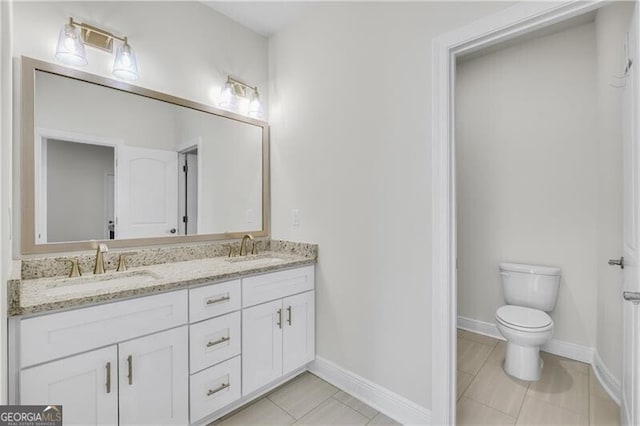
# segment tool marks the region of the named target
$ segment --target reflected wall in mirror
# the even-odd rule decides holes
[[[29,59],[23,57],[23,79],[31,75],[31,80],[23,83],[32,87],[32,108],[22,132],[33,134],[32,165],[23,163],[23,172],[33,171],[33,227],[29,236],[29,223],[23,222],[23,253],[69,250],[90,247],[85,242],[110,239],[113,246],[133,246],[142,244],[236,238],[249,231],[258,236],[268,236],[268,141],[265,123],[148,90]],[[34,243],[25,242],[25,233]]]

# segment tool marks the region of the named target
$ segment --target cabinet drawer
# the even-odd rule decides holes
[[[206,416],[218,410],[240,398],[241,394],[240,375],[240,356],[234,358],[200,372],[191,376],[190,387],[190,402],[191,424]]]
[[[314,264],[309,266],[267,274],[247,278],[242,280],[243,300],[243,306],[250,306],[310,290],[314,289]]]
[[[187,290],[178,291],[92,307],[27,319],[20,321],[21,347],[21,368],[38,363],[126,340],[139,336],[170,328],[186,323],[188,315]]]
[[[240,292],[240,280],[236,280],[227,282],[214,284],[189,290],[189,299],[190,307],[189,318],[191,323],[225,314],[232,311],[240,309],[241,305]]]
[[[240,312],[236,312],[202,322],[190,326],[190,372],[193,373],[237,355],[240,353],[241,342],[240,325]]]

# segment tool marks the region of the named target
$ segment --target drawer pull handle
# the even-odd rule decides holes
[[[277,324],[280,329],[282,329],[282,309],[278,309],[277,311],[278,319]]]
[[[107,394],[111,392],[111,362],[107,362],[106,367],[106,392]]]
[[[227,388],[231,386],[230,385],[229,383],[223,383],[225,384],[221,384],[218,388],[214,389],[209,389],[207,393],[207,396],[210,396]]]
[[[133,379],[133,364],[132,355],[130,355],[127,357],[128,369],[128,374],[127,376],[129,385],[132,385]]]
[[[215,299],[208,299],[206,302],[207,305],[210,305],[218,303],[223,302],[230,300],[230,296],[225,296]]]
[[[288,317],[287,321],[290,326],[292,325],[292,308],[293,307],[289,306],[287,307]]]
[[[230,337],[223,337],[218,340],[214,341],[209,341],[206,345],[207,348],[212,347],[230,340]]]

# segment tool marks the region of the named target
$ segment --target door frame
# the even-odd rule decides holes
[[[114,150],[114,185],[117,184],[117,176],[115,176],[119,148],[125,143],[122,139],[70,131],[40,127],[35,129],[34,148],[34,169],[35,175],[34,184],[35,203],[34,207],[36,223],[35,224],[35,244],[48,244],[47,209],[47,194],[45,189],[47,188],[47,163],[44,158],[47,156],[47,144],[49,139],[54,139],[77,143],[112,147]],[[117,212],[117,199],[114,199],[114,211]],[[114,197],[116,197],[116,192],[117,188],[114,187]]]
[[[431,362],[432,390],[431,394],[432,424],[454,424],[456,412],[456,324],[457,320],[456,233],[456,207],[454,150],[455,74],[456,57],[476,51],[598,9],[609,4],[604,0],[586,1],[569,0],[556,3],[523,2],[481,19],[466,26],[441,35],[433,40],[432,49],[432,253],[432,357]]]

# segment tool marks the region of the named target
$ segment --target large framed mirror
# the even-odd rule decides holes
[[[206,105],[110,79],[24,57],[22,61],[21,214],[21,252],[27,254],[93,249],[97,242],[106,242],[113,248],[241,238],[246,232],[261,237],[269,235],[269,139],[267,123]]]

